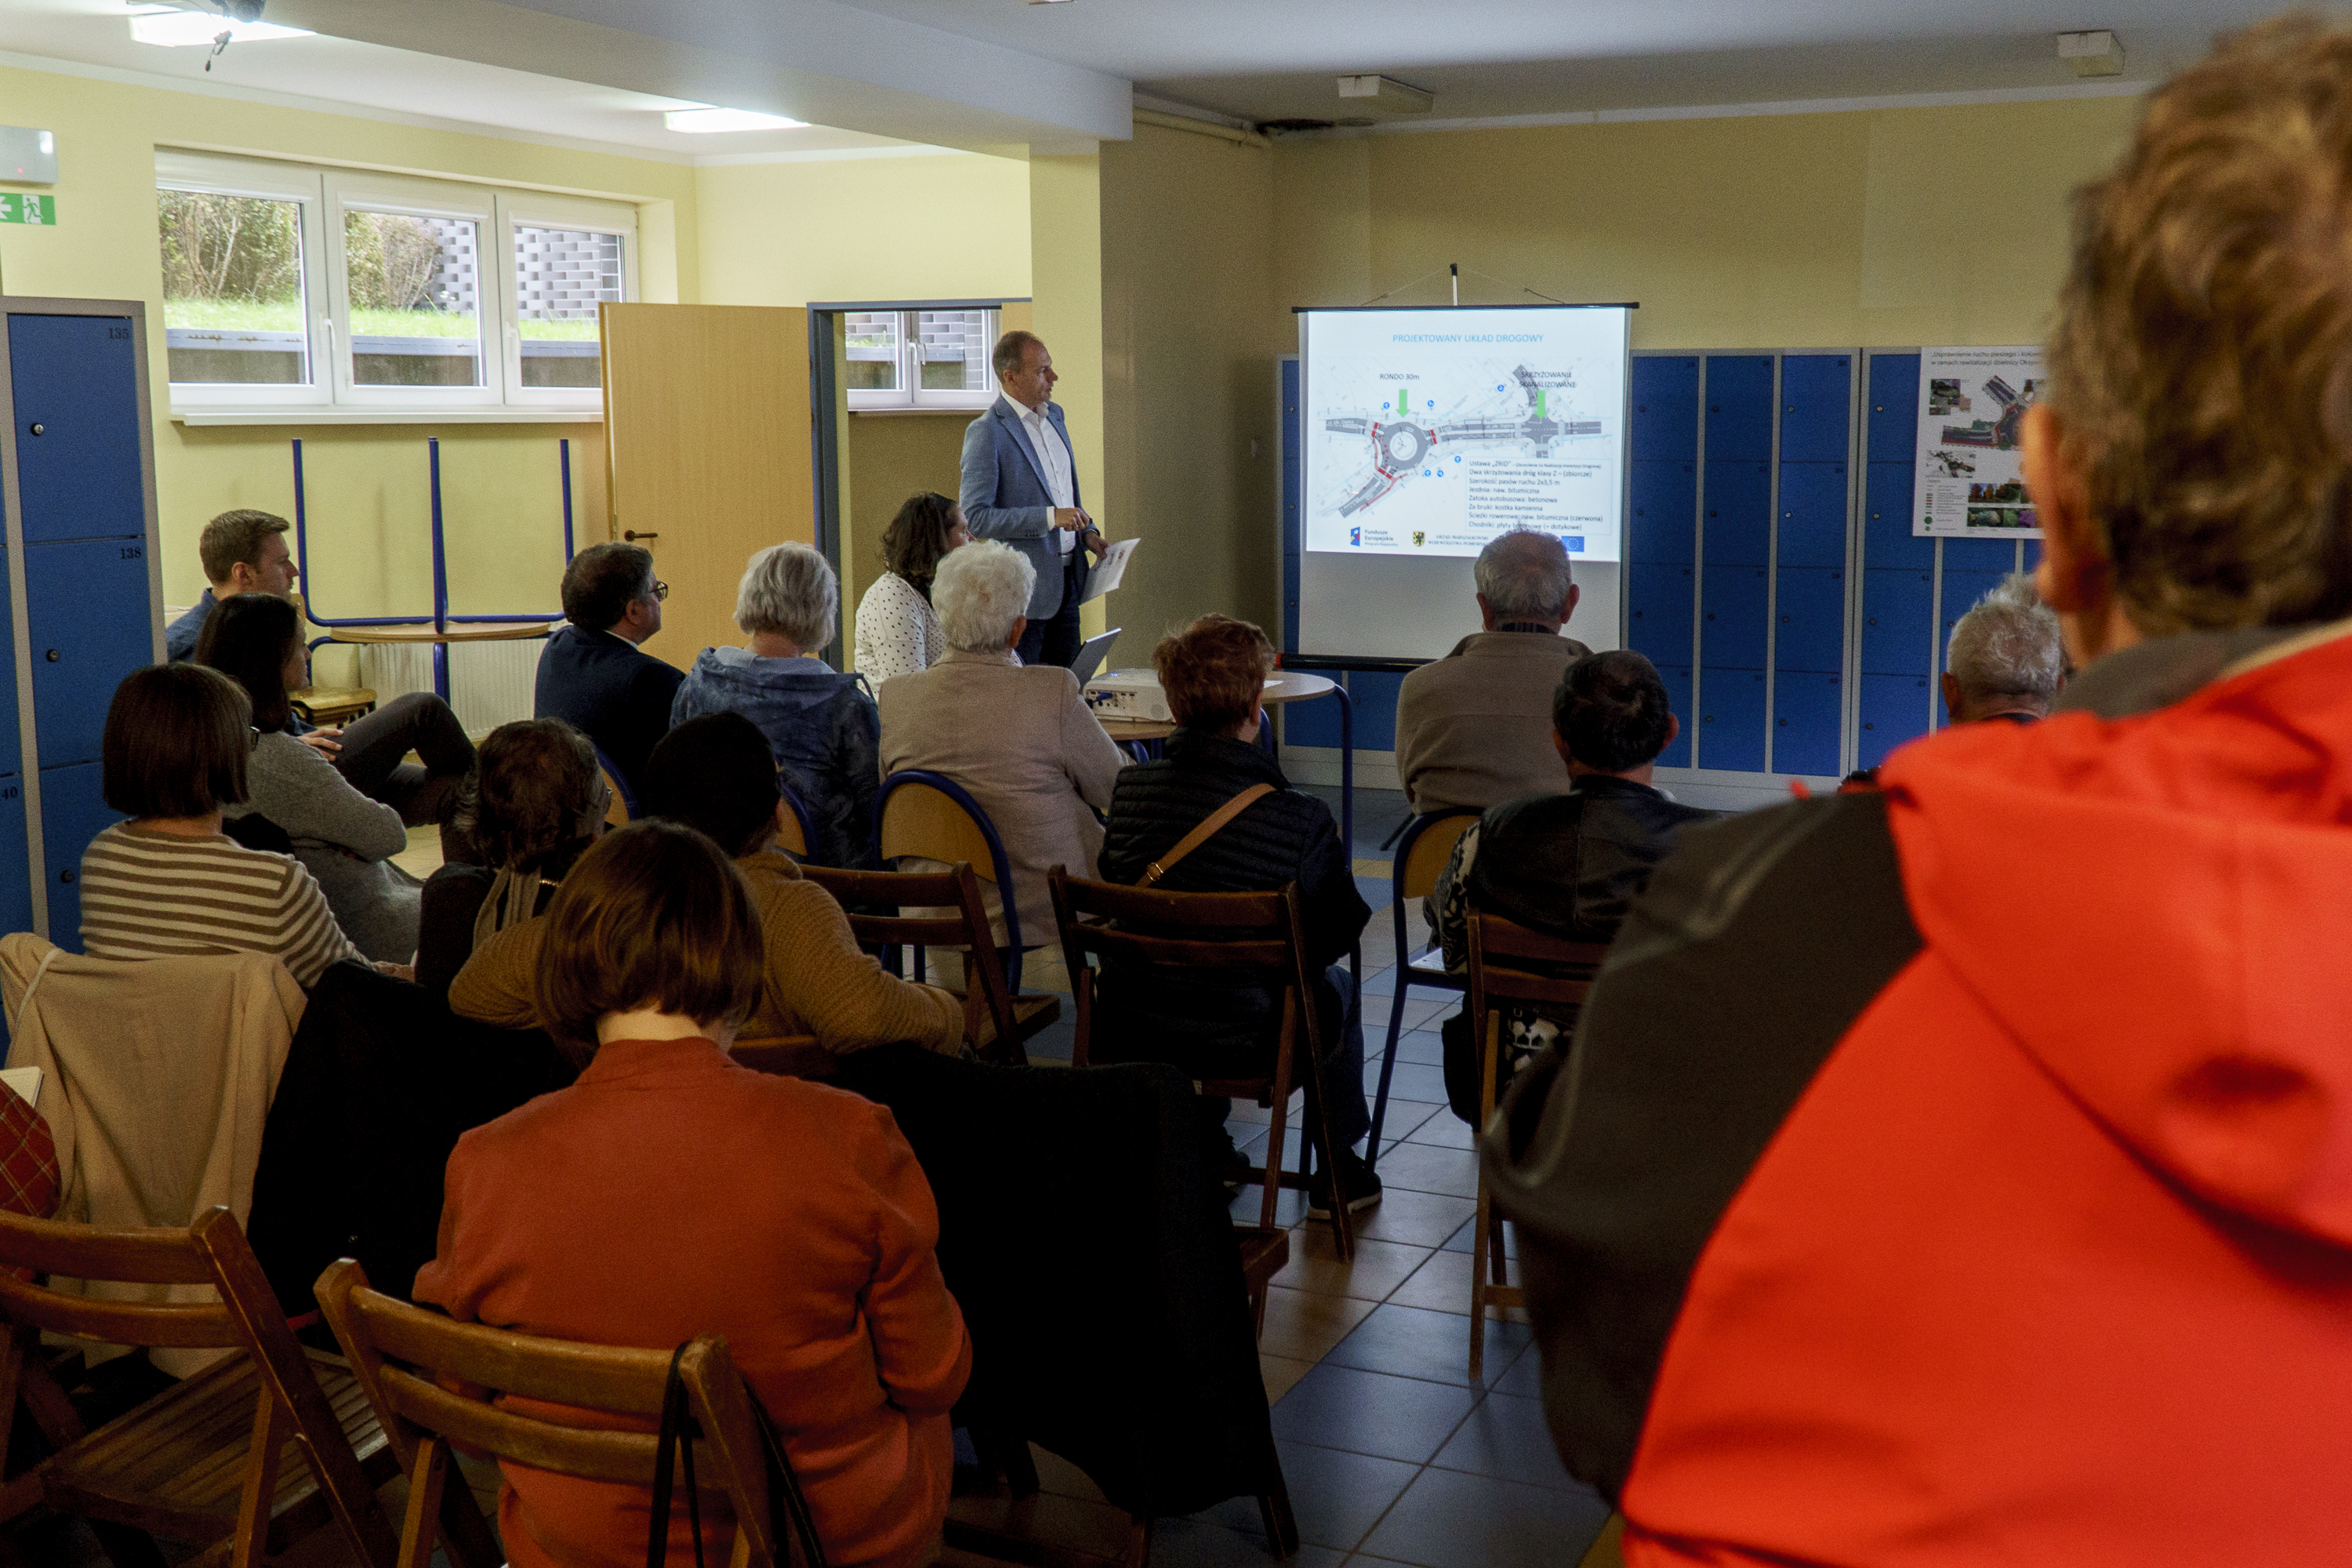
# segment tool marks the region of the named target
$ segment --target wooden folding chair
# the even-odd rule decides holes
[[[672,1351],[588,1345],[456,1321],[371,1289],[360,1264],[342,1258],[320,1275],[315,1295],[411,1485],[396,1568],[430,1568],[438,1515],[445,1537],[461,1518],[487,1536],[488,1527],[462,1480],[452,1488],[453,1447],[463,1446],[555,1474],[652,1489],[656,1476],[657,1434]],[[731,1568],[797,1568],[805,1562],[793,1531],[772,1530],[765,1455],[746,1387],[721,1337],[707,1334],[693,1339],[678,1363],[696,1426],[694,1464],[699,1492],[725,1497],[738,1526]],[[586,1426],[499,1406],[500,1394],[646,1423],[643,1431]]]
[[[963,953],[966,1037],[984,1059],[1009,1065],[1027,1065],[1024,1043],[1061,1017],[1060,998],[1051,994],[1013,994],[997,956],[974,868],[969,861],[958,861],[945,873],[869,872],[803,866],[803,877],[826,889],[845,910],[853,932],[865,946],[956,949]],[[953,910],[936,916],[884,915],[861,912],[861,908]]]
[[[983,808],[959,784],[943,774],[919,770],[907,770],[886,776],[877,792],[876,835],[878,854],[886,866],[905,856],[951,865],[961,862],[997,890],[1005,937],[1005,982],[1012,994],[1021,994],[1024,944],[1018,914],[1018,896],[1002,839]]]
[[[782,804],[787,810],[780,816],[777,847],[789,852],[796,861],[806,862],[814,834],[805,811],[780,773],[778,786]]]
[[[373,1489],[393,1474],[395,1461],[355,1379],[339,1359],[298,1343],[238,1225],[227,1208],[214,1206],[185,1229],[116,1230],[0,1214],[0,1406],[13,1416],[21,1398],[56,1449],[49,1458],[0,1487],[0,1523],[45,1509],[203,1545],[195,1568],[254,1568],[331,1521],[371,1568],[394,1568],[396,1542]],[[43,1331],[100,1344],[234,1352],[95,1430],[86,1432],[38,1351]],[[217,1302],[144,1302],[72,1294],[47,1286],[44,1277],[142,1286],[212,1286]],[[467,1560],[464,1568],[496,1568],[493,1555]]]
[[[1402,1018],[1411,988],[1418,985],[1460,993],[1467,989],[1465,975],[1447,972],[1440,951],[1433,947],[1415,955],[1407,944],[1408,903],[1426,898],[1433,889],[1458,841],[1483,814],[1472,808],[1415,816],[1405,826],[1393,853],[1391,882],[1391,905],[1396,958],[1391,1013],[1371,1118],[1366,1163],[1377,1167],[1394,1067],[1402,1033]]]
[[[1352,1221],[1339,1181],[1319,1072],[1320,1026],[1308,973],[1296,883],[1273,891],[1217,893],[1147,890],[1076,878],[1056,867],[1048,876],[1076,1007],[1074,1066],[1087,1066],[1090,1058],[1095,973],[1087,958],[1114,959],[1133,970],[1202,970],[1238,984],[1255,983],[1282,991],[1282,1016],[1271,1074],[1261,1078],[1199,1080],[1202,1095],[1250,1098],[1272,1111],[1259,1226],[1243,1235],[1245,1270],[1251,1280],[1253,1308],[1262,1324],[1265,1284],[1287,1258],[1287,1233],[1276,1223],[1278,1188],[1314,1191],[1316,1157],[1330,1204],[1336,1247],[1342,1261],[1352,1259]],[[1303,1169],[1294,1173],[1283,1166],[1288,1100],[1294,1086],[1307,1089]]]
[[[1503,1003],[1529,1004],[1563,1021],[1571,1020],[1591,991],[1593,978],[1608,952],[1605,944],[1571,942],[1543,936],[1500,916],[1473,910],[1469,919],[1468,1006],[1481,1042],[1480,1129],[1492,1118],[1496,1103]],[[1483,1163],[1479,1171],[1475,1224],[1469,1373],[1474,1383],[1482,1376],[1485,1318],[1489,1306],[1506,1310],[1524,1305],[1521,1287],[1507,1283],[1507,1261],[1500,1215],[1495,1212]]]

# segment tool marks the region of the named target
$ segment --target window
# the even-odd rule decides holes
[[[636,225],[631,206],[460,184],[166,153],[156,159],[167,358],[174,413],[315,416],[321,405],[363,416],[498,416],[530,410],[597,412],[602,403],[598,305],[630,299]]]
[[[916,309],[847,312],[845,320],[845,387],[849,407],[861,410],[922,407],[972,408],[984,406],[996,396],[998,389],[988,362],[997,334],[998,310],[992,309]]]

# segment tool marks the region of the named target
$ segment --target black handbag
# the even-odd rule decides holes
[[[693,1460],[697,1425],[690,1413],[690,1396],[680,1372],[680,1362],[689,1341],[674,1351],[666,1384],[658,1429],[656,1471],[654,1482],[646,1568],[664,1568],[668,1544],[673,1466],[682,1468],[697,1568],[706,1568]],[[807,1505],[772,1420],[747,1384],[745,1391],[765,1458],[772,1533],[781,1551],[777,1568],[785,1568],[781,1552],[786,1542],[786,1531],[774,1528],[780,1515],[799,1544],[801,1561],[810,1568],[825,1568],[826,1561]]]

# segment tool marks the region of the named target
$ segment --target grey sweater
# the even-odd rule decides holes
[[[291,735],[276,732],[259,735],[248,763],[248,798],[226,814],[232,817],[257,814],[278,825],[292,840],[296,856],[320,885],[344,934],[371,960],[407,963],[416,951],[421,883],[389,862],[406,847],[406,831],[396,810],[360,794],[321,752]]]

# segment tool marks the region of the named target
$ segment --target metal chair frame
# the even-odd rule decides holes
[[[1402,1017],[1411,987],[1416,984],[1464,994],[1467,989],[1467,975],[1448,973],[1442,965],[1434,968],[1415,965],[1407,940],[1409,898],[1419,896],[1408,892],[1408,872],[1416,847],[1425,834],[1447,823],[1461,823],[1454,835],[1455,841],[1483,813],[1467,807],[1415,816],[1407,823],[1395,848],[1391,868],[1391,908],[1396,957],[1391,1014],[1378,1082],[1366,1158],[1368,1167],[1377,1168],[1395,1062],[1402,1034]]]

